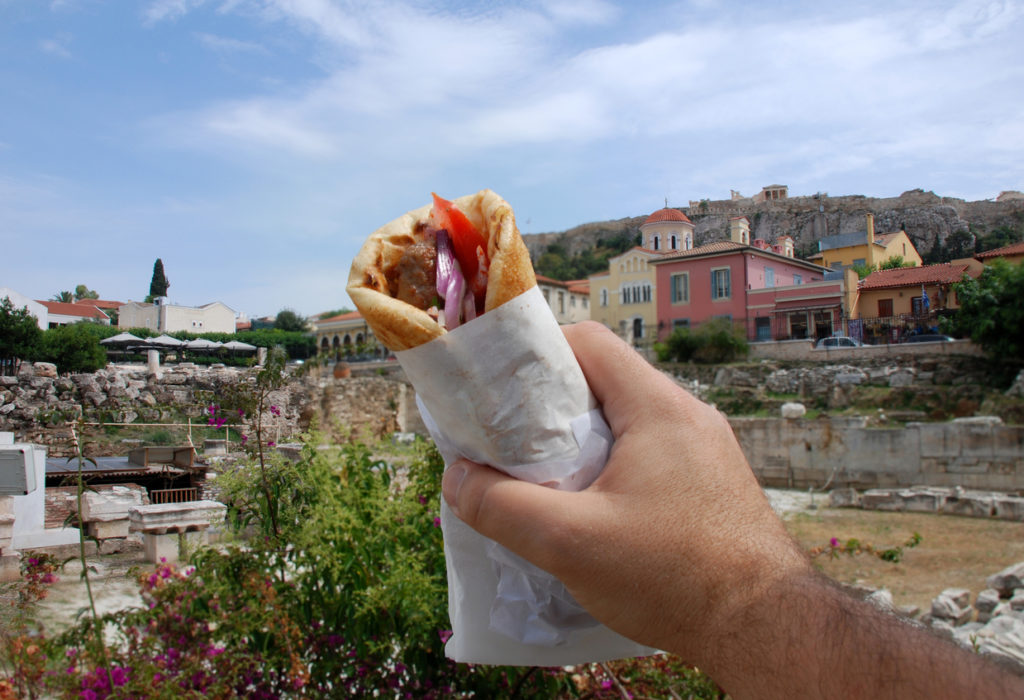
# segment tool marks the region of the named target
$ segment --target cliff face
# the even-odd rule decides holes
[[[870,198],[858,195],[831,197],[826,194],[792,198],[768,202],[741,200],[706,201],[695,207],[680,208],[695,224],[695,245],[728,238],[728,222],[731,217],[745,216],[750,220],[752,236],[772,242],[780,235],[789,235],[794,239],[798,253],[805,254],[817,250],[817,241],[827,236],[866,230],[865,213],[874,214],[876,233],[887,233],[904,228],[920,254],[924,256],[938,244],[943,245],[952,233],[983,233],[1005,226],[1024,231],[1024,200],[968,202],[957,198],[941,197],[931,192],[912,190],[891,198]],[[646,215],[612,221],[585,224],[561,233],[528,234],[523,237],[535,258],[551,243],[560,242],[571,255],[591,247],[600,236],[628,231],[638,234]]]

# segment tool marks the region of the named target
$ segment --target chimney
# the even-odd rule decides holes
[[[873,214],[869,212],[866,215],[867,244],[870,248],[874,243],[875,238],[874,221]]]
[[[750,233],[749,220],[745,217],[734,217],[729,220],[730,238],[732,242],[744,245],[750,245]]]

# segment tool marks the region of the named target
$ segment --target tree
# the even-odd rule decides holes
[[[43,333],[38,327],[36,318],[29,314],[26,306],[16,310],[8,297],[4,297],[0,302],[0,374],[16,374],[21,362],[26,360],[31,361],[37,358]]]
[[[57,302],[68,303],[72,303],[75,301],[74,294],[70,291],[61,291],[54,296],[52,300]]]
[[[905,261],[902,255],[895,255],[885,260],[879,265],[879,269],[883,270],[903,268],[916,267],[916,263],[913,261]]]
[[[280,311],[275,318],[274,329],[285,331],[305,331],[307,328],[307,320],[292,309],[285,308]]]
[[[84,284],[80,284],[76,286],[74,294],[74,300],[79,301],[83,299],[99,299],[99,295],[98,292],[91,290]]]
[[[98,337],[89,331],[89,322],[75,324],[60,326],[48,330],[43,334],[42,345],[42,355],[44,359],[57,365],[58,371],[62,373],[77,372],[92,372],[106,366],[106,350],[100,345]]]
[[[165,274],[162,261],[159,257],[154,264],[153,273],[150,286],[149,295],[146,300],[151,300],[154,298],[166,296],[169,286],[169,281]]]
[[[982,347],[989,356],[998,361],[1012,365],[1021,364],[1024,357],[1024,306],[1020,301],[1024,296],[1024,263],[1012,264],[1002,259],[997,259],[987,266],[976,280],[967,276],[953,287],[960,306],[953,318],[944,321],[942,329],[954,335],[968,336]]]

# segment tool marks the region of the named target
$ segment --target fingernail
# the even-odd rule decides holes
[[[467,467],[465,463],[460,460],[447,469],[443,476],[442,483],[442,494],[450,509],[458,516],[457,499],[459,489],[467,473]]]

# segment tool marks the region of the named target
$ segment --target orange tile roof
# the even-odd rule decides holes
[[[965,264],[956,264],[944,263],[920,267],[900,268],[875,271],[859,283],[859,289],[875,289],[914,286],[925,284],[948,283],[959,282],[968,270],[969,266]]]
[[[322,319],[316,321],[317,324],[332,322],[361,319],[362,317],[359,311],[350,312]]]
[[[80,317],[83,318],[95,318],[106,319],[108,318],[105,313],[97,307],[90,304],[72,303],[37,300],[37,302],[45,306],[49,313],[60,315]]]
[[[679,251],[669,251],[660,260],[654,261],[655,263],[682,258],[716,253],[727,252],[748,248],[748,246],[731,241],[717,241],[687,250]]]
[[[539,274],[535,274],[538,283],[554,286],[566,287],[567,283],[564,281],[558,280],[545,276]]]
[[[573,281],[569,282],[568,290],[572,293],[589,294],[590,291],[589,280],[583,280],[581,281]]]
[[[645,220],[644,225],[654,223],[669,221],[692,223],[687,216],[677,209],[667,208],[663,208],[653,213]]]
[[[1024,240],[1010,245],[976,254],[975,257],[980,260],[1008,255],[1017,255],[1024,254]]]
[[[125,303],[118,301],[95,299],[81,299],[76,303],[92,305],[102,309],[117,309]]]

